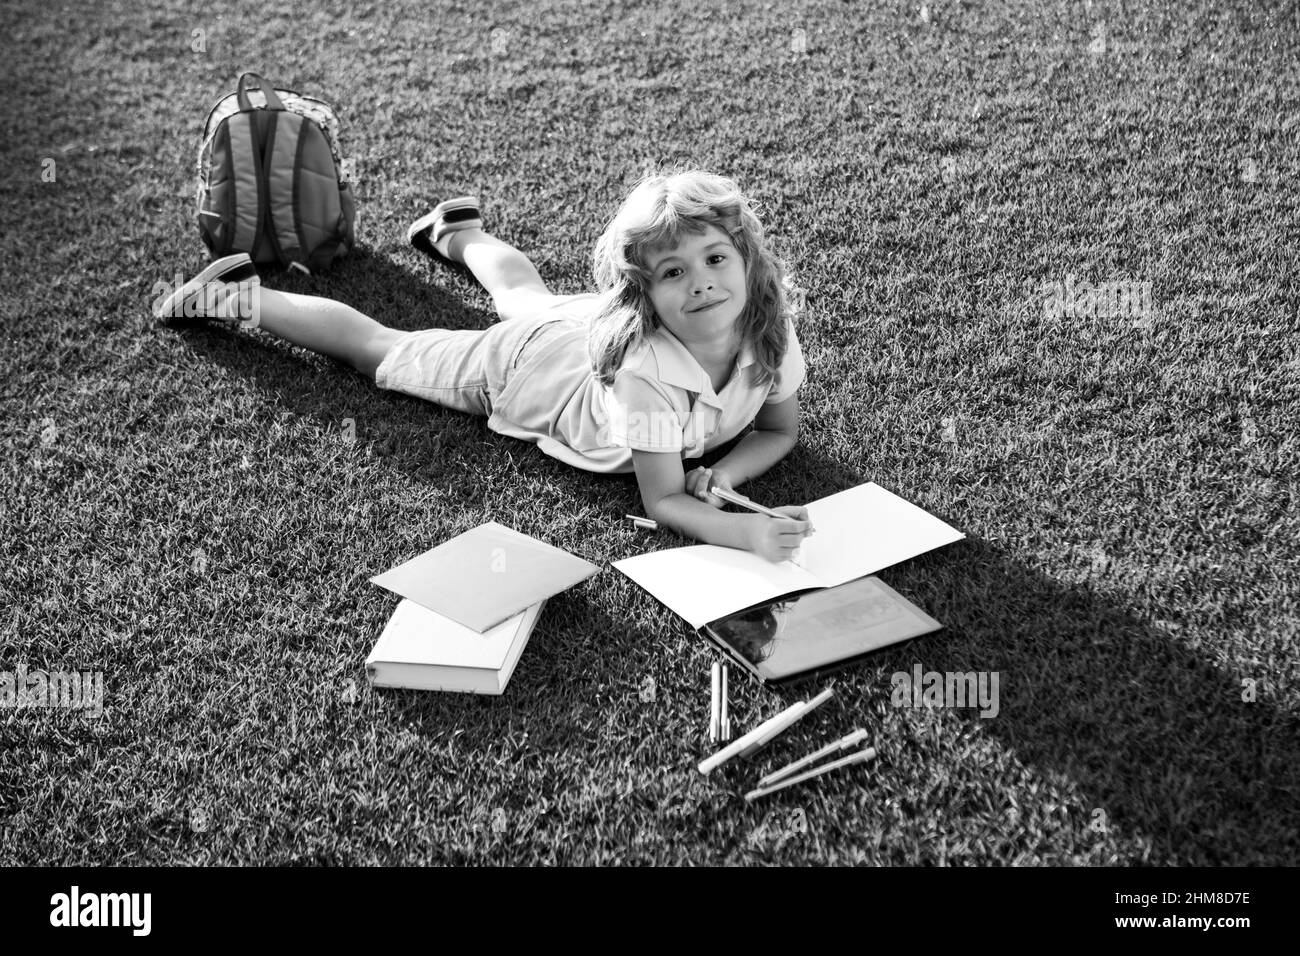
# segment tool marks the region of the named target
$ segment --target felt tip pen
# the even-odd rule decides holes
[[[805,708],[805,702],[796,702],[700,763],[697,768],[700,773],[707,775],[724,763],[740,754],[770,732],[788,727]]]
[[[728,697],[728,668],[726,663],[720,663],[721,678],[720,685],[720,740],[724,742],[731,741],[731,732]]]
[[[711,668],[711,686],[712,690],[710,726],[709,734],[710,742],[717,742],[721,734],[721,664],[717,661],[713,661]]]
[[[721,488],[715,486],[709,489],[710,493],[732,504],[775,518],[789,518],[791,517],[758,504],[745,496],[733,491]],[[809,534],[816,533],[810,521]]]
[[[815,778],[840,768],[873,760],[877,754],[875,748],[867,748],[850,755],[765,787],[759,787],[744,795],[744,799],[748,802]]]
[[[741,751],[740,757],[748,757],[765,746],[773,739],[786,729],[783,725],[770,730]],[[795,720],[800,719],[808,713],[815,709],[828,700],[834,695],[833,687],[828,687],[810,701],[803,702],[801,709],[795,716]]]
[[[659,527],[656,520],[628,514],[624,516],[632,523],[635,528],[643,530],[657,531]]]
[[[801,771],[810,765],[827,756],[852,747],[866,739],[868,735],[867,730],[859,729],[776,771],[767,775],[758,781],[757,787],[764,788],[786,777]]]
[[[737,756],[747,756],[790,727],[803,716],[829,698],[833,692],[833,688],[828,688],[811,701],[800,701],[792,704],[784,710],[736,740],[699,764],[697,768],[699,772],[706,775],[729,760]]]

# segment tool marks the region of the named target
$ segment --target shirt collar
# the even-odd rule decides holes
[[[680,340],[661,324],[647,339],[647,344],[656,361],[658,376],[662,382],[694,392],[704,394],[713,392],[711,381],[707,373]],[[744,343],[736,367],[736,375],[755,361],[750,344]]]

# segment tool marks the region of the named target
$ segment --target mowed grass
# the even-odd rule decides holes
[[[51,5],[26,1],[4,5],[3,215],[0,670],[104,671],[104,716],[31,709],[0,712],[0,861],[13,864],[560,863],[770,864],[1293,864],[1297,863],[1297,388],[1296,193],[1300,128],[1294,7],[1199,3],[1135,12],[1110,4],[960,4],[844,3],[702,5],[306,3],[289,10],[176,2]],[[590,289],[590,248],[621,197],[648,165],[708,167],[747,187],[808,298],[798,329],[810,369],[798,450],[745,490],[763,503],[802,503],[871,480],[955,524],[968,538],[880,575],[948,627],[840,674],[835,699],[760,755],[705,779],[711,650],[607,562],[684,540],[633,533],[622,514],[641,510],[635,480],[580,473],[465,416],[376,388],[351,370],[253,331],[160,329],[147,313],[157,286],[206,262],[193,218],[194,157],[206,112],[246,68],[335,104],[359,178],[361,252],[325,276],[266,275],[267,286],[336,297],[400,328],[487,326],[491,302],[468,274],[429,264],[404,245],[404,226],[440,197],[478,193],[495,232],[528,252],[557,293]],[[368,577],[490,519],[606,565],[598,576],[550,601],[504,698],[369,690],[362,663],[397,600]],[[859,726],[869,729],[879,760],[750,805],[741,797],[763,773]],[[999,674],[999,712],[894,707],[891,674],[922,670]],[[1154,316],[1045,317],[1043,282],[1151,281]],[[732,718],[744,730],[788,703],[733,671]]]

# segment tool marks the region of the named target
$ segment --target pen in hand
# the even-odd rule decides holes
[[[708,489],[710,493],[728,502],[774,518],[786,518],[790,517],[763,506],[740,494],[730,490],[715,486]],[[808,534],[811,535],[815,533],[815,529],[810,523]]]

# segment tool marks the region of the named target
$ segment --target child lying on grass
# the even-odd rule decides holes
[[[466,197],[444,201],[407,231],[411,243],[434,258],[465,264],[492,296],[501,321],[487,330],[394,330],[335,300],[263,289],[247,254],[220,258],[157,306],[157,315],[226,318],[235,296],[256,306],[244,320],[300,346],[348,362],[379,385],[487,418],[491,430],[535,443],[551,456],[592,472],[635,472],[647,516],[703,542],[749,550],[773,562],[788,559],[812,530],[804,507],[777,507],[782,517],[720,511],[725,502],[710,489],[731,489],[768,470],[794,448],[799,420],[798,390],[806,370],[786,299],[785,274],[745,196],[731,180],[701,171],[647,177],[631,191],[597,243],[593,262],[600,292],[563,296],[552,294],[527,256],[484,230],[478,200]],[[697,457],[734,439],[753,420],[755,428],[712,467],[684,472],[683,459]]]

